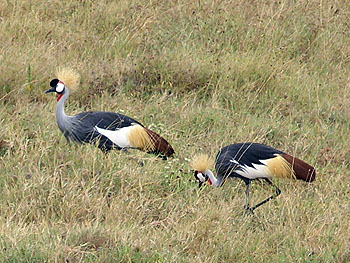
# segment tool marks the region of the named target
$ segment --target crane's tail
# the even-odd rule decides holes
[[[153,148],[149,149],[148,148],[148,152],[156,154],[160,154],[164,156],[168,157],[172,156],[175,152],[172,146],[162,137],[156,133],[145,127],[143,127],[148,135],[152,143]]]
[[[308,182],[311,182],[315,180],[316,176],[316,172],[315,168],[303,161],[293,156],[284,153],[280,155],[289,163],[293,170],[296,179],[301,180]]]

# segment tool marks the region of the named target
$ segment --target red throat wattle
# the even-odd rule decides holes
[[[59,94],[58,94],[57,98],[57,102],[62,98],[63,94],[63,93]]]
[[[209,178],[208,181],[211,186],[212,184],[212,182]]]

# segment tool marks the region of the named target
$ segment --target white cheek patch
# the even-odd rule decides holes
[[[201,182],[205,182],[206,180],[204,176],[203,177],[202,173],[197,173],[198,180],[199,179]]]
[[[56,86],[56,91],[57,93],[61,93],[64,89],[65,85],[63,83],[59,82]]]

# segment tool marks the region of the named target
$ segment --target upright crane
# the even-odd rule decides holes
[[[56,79],[51,80],[50,84],[51,88],[45,93],[55,92],[57,96],[56,118],[59,129],[61,130],[68,142],[73,141],[80,143],[89,143],[96,144],[102,150],[107,152],[113,149],[123,149],[134,148],[139,149],[148,153],[159,155],[164,158],[172,156],[174,152],[173,148],[166,140],[156,133],[147,128],[139,122],[134,119],[119,113],[96,111],[83,112],[73,116],[66,115],[64,108],[65,103],[68,98],[70,93],[70,89],[74,89],[79,85],[80,75],[70,68],[66,68],[59,71]]]

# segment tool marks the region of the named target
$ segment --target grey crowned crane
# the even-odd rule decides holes
[[[51,80],[50,84],[51,88],[45,93],[55,92],[57,95],[56,119],[60,130],[61,130],[68,142],[73,141],[80,143],[89,143],[96,144],[102,150],[106,152],[113,149],[121,149],[136,148],[146,152],[155,154],[160,156],[164,159],[173,155],[174,151],[171,145],[162,137],[144,126],[139,122],[127,116],[118,113],[97,111],[95,112],[83,112],[73,116],[65,115],[64,105],[70,94],[70,89],[74,89],[79,85],[80,76],[73,70],[69,68],[59,70],[57,74],[57,79]]]
[[[270,181],[271,177],[296,179],[311,182],[315,180],[316,174],[315,168],[299,159],[274,148],[262,144],[245,142],[245,143],[232,144],[222,148],[216,156],[215,167],[217,174],[217,178],[209,168],[213,164],[208,155],[202,154],[194,157],[191,164],[195,172],[195,177],[199,182],[199,188],[205,181],[214,186],[218,187],[222,186],[228,177],[234,177],[242,179],[246,185],[246,202],[245,209],[252,211],[264,204],[280,194],[281,190]],[[275,188],[275,194],[252,207],[250,205],[250,200],[249,195],[251,182],[258,179],[262,179]]]

